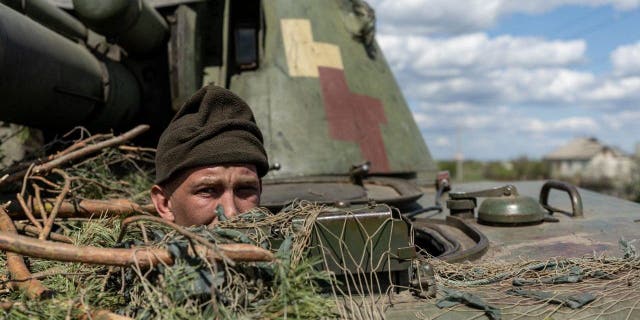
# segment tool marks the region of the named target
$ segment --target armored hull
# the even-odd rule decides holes
[[[512,265],[524,261],[564,260],[596,255],[623,258],[619,239],[639,239],[640,205],[581,189],[583,216],[555,214],[553,219],[534,217],[532,222],[495,225],[479,222],[472,207],[465,217],[450,213],[443,205],[448,198],[441,185],[431,186],[437,168],[375,39],[375,13],[365,2],[353,0],[307,1],[296,0],[250,1],[212,0],[65,1],[2,1],[0,8],[0,120],[42,129],[49,138],[79,125],[94,130],[122,131],[138,123],[149,123],[152,129],[139,143],[153,145],[175,111],[200,87],[211,83],[231,89],[248,102],[265,137],[265,146],[273,169],[264,179],[263,205],[277,212],[296,198],[339,208],[317,218],[328,238],[319,233],[315,241],[331,240],[329,252],[341,263],[328,264],[328,269],[343,276],[357,273],[356,280],[342,279],[348,287],[374,273],[385,280],[374,290],[361,290],[364,300],[376,295],[374,312],[360,314],[373,317],[461,319],[478,315],[466,308],[440,309],[432,297],[435,282],[415,280],[417,260],[463,263],[459,270],[491,265]],[[622,298],[620,289],[614,296],[601,295],[583,314],[627,318],[640,317],[637,301]],[[513,303],[502,305],[506,317],[521,318],[551,315],[555,318],[572,318],[582,311],[562,312],[515,299]],[[499,306],[505,290],[503,278],[493,287],[457,286],[473,291]],[[520,194],[537,199],[544,182],[516,182]],[[450,186],[457,192],[469,192],[501,185],[490,182]],[[565,194],[553,192],[548,200],[566,211],[573,209]],[[356,260],[389,262],[363,268]],[[455,280],[439,276],[438,290]],[[463,203],[474,206],[487,199],[480,197]],[[635,277],[627,289],[638,291]],[[354,261],[344,262],[345,249]]]

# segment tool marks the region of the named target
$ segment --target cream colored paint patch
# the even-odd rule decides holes
[[[286,57],[290,76],[295,77],[318,77],[318,68],[319,66],[343,69],[343,64],[340,53],[340,48],[335,45],[313,41],[312,31],[310,21],[306,19],[281,19],[281,27]]]

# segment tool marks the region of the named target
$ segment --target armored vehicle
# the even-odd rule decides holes
[[[262,205],[276,212],[295,198],[336,207],[317,219],[332,234],[324,239],[332,249],[324,253],[342,262],[325,266],[336,273],[377,274],[383,283],[359,293],[379,295],[399,287],[430,289],[420,298],[378,299],[383,314],[391,318],[464,318],[488,311],[487,307],[438,309],[434,299],[427,299],[437,287],[431,266],[415,262],[426,255],[450,262],[474,262],[458,265],[480,278],[496,275],[478,266],[529,260],[570,259],[592,255],[621,256],[619,240],[640,238],[640,205],[580,189],[555,181],[520,182],[508,185],[488,182],[452,185],[447,175],[439,172],[375,39],[375,11],[362,0],[243,0],[108,0],[0,0],[0,120],[40,129],[47,138],[81,125],[95,132],[106,130],[122,131],[140,123],[151,124],[151,129],[139,142],[153,146],[168,121],[185,100],[200,87],[211,83],[233,90],[251,105],[263,134],[272,169],[265,178]],[[617,292],[614,296],[600,295],[584,316],[640,317],[637,303]],[[548,311],[547,304],[539,310],[523,297],[508,308],[515,319],[552,314],[554,318],[572,318],[576,313]],[[345,251],[369,261],[385,257],[382,265],[366,267],[344,259]],[[470,278],[443,277],[440,273],[441,286]],[[629,291],[639,289],[636,274],[628,284]],[[345,274],[347,287],[361,278],[350,279]],[[546,265],[524,271],[547,270]]]

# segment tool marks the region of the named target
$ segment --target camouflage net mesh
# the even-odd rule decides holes
[[[358,227],[349,231],[362,234],[363,248],[389,248],[374,259],[367,255],[354,256],[344,238],[345,228],[335,235],[315,221],[319,214],[329,208],[302,201],[294,202],[275,215],[265,209],[256,209],[237,217],[221,222],[213,228],[180,228],[151,219],[146,215],[132,222],[127,220],[129,215],[145,213],[140,209],[148,203],[153,174],[153,150],[123,145],[111,146],[78,160],[46,170],[38,170],[48,163],[66,155],[114,139],[113,135],[90,135],[79,129],[80,138],[63,143],[63,150],[51,156],[17,164],[3,171],[10,176],[20,174],[13,184],[4,184],[5,192],[17,194],[14,203],[21,202],[23,210],[28,216],[13,221],[25,235],[47,238],[54,247],[57,241],[70,242],[78,246],[93,246],[97,248],[167,248],[175,260],[173,265],[161,263],[152,268],[141,267],[138,260],[131,268],[63,262],[25,257],[24,261],[31,273],[28,278],[15,278],[7,268],[7,254],[0,254],[0,302],[3,317],[14,319],[46,318],[50,319],[93,318],[100,316],[115,319],[118,315],[139,319],[229,318],[315,318],[374,319],[383,318],[388,293],[397,289],[383,284],[390,282],[391,275],[384,272],[372,273],[365,271],[385,267],[391,259],[391,244],[375,240],[388,229],[367,230],[351,212],[344,213]],[[277,259],[272,262],[235,263],[226,259],[215,263],[200,254],[193,246],[205,244],[212,249],[227,243],[247,243],[272,251]],[[64,204],[93,199],[127,199],[138,207],[124,215],[106,210],[96,213],[89,219],[63,215]],[[34,296],[26,289],[18,289],[17,283],[25,283],[37,279],[46,290]],[[328,264],[340,266],[340,275],[328,270]],[[320,242],[310,243],[314,239],[331,239],[331,244]],[[390,216],[382,225],[398,223]]]
[[[550,319],[554,318],[571,319],[632,319],[640,315],[640,258],[632,242],[621,240],[620,245],[622,253],[621,257],[611,257],[595,253],[591,256],[576,258],[555,258],[544,261],[523,259],[512,263],[499,263],[493,262],[452,264],[433,258],[428,260],[434,268],[438,285],[438,301],[452,300],[474,300],[463,303],[473,308],[483,310],[479,313],[460,304],[443,304],[442,309],[432,314],[417,313],[417,318],[436,319],[444,317],[451,311],[462,312],[471,312],[468,318],[475,318],[485,313],[488,318],[529,319]],[[469,294],[463,299],[458,296]]]
[[[178,233],[170,228],[150,222],[137,223],[138,228],[131,226],[126,230],[123,242],[117,242],[123,229],[119,218],[106,218],[83,221],[59,222],[64,234],[74,239],[74,244],[107,247],[126,247],[148,245],[168,248],[178,260],[173,266],[162,264],[151,270],[139,267],[123,268],[74,264],[36,259],[29,259],[34,276],[55,293],[49,299],[33,300],[6,287],[0,298],[14,303],[4,315],[11,318],[60,318],[90,314],[90,310],[104,309],[138,319],[181,319],[186,317],[209,318],[213,317],[232,318],[312,318],[383,319],[387,296],[383,294],[368,294],[380,287],[380,274],[370,273],[363,276],[344,267],[344,273],[359,285],[345,288],[336,275],[323,269],[324,257],[308,258],[309,240],[314,229],[314,217],[324,208],[310,203],[300,202],[275,215],[263,209],[254,210],[236,219],[223,222],[214,229],[190,228],[186,230],[215,244],[238,242],[258,244],[276,252],[277,261],[270,263],[211,263],[189,251],[193,238]],[[369,261],[372,265],[385,264],[389,256]],[[364,262],[363,257],[344,256],[345,260]],[[302,228],[294,227],[292,221],[296,218],[302,218]],[[262,227],[274,225],[281,226],[267,234]],[[257,232],[248,234],[236,230],[250,228]],[[275,246],[274,237],[285,239]],[[362,272],[368,267],[360,266]],[[11,282],[5,277],[5,284]]]
[[[324,295],[332,301],[333,311],[332,317],[346,319],[383,319],[390,293],[401,288],[393,284],[386,286],[385,284],[392,282],[390,272],[368,272],[372,270],[381,270],[388,264],[393,256],[390,241],[379,243],[381,233],[387,232],[392,225],[399,222],[391,217],[386,218],[374,232],[368,230],[358,216],[348,211],[340,210],[345,214],[338,232],[334,229],[330,230],[324,225],[316,221],[319,215],[333,209],[305,201],[295,201],[277,214],[272,214],[265,210],[257,210],[240,216],[233,220],[221,222],[213,231],[229,233],[233,230],[251,230],[251,242],[267,245],[274,238],[284,239],[280,247],[291,248],[289,256],[284,258],[284,263],[294,268],[303,263],[314,251],[315,255],[314,261],[325,277],[322,281]],[[386,248],[380,256],[362,255],[355,255],[348,249],[354,245],[345,241],[347,232],[354,232],[362,236],[362,247],[367,248]],[[330,266],[337,266],[340,270],[337,276]],[[282,260],[281,248],[278,253]],[[312,244],[311,238],[318,240]],[[346,227],[350,221],[351,227]],[[393,209],[386,207],[389,212]]]
[[[453,316],[472,319],[480,317],[520,319],[557,318],[577,319],[612,318],[631,319],[640,313],[640,259],[632,242],[621,241],[622,257],[598,255],[570,259],[560,258],[543,261],[523,260],[511,263],[447,263],[423,253],[422,263],[433,265],[438,292],[435,299],[428,299],[427,288],[399,286],[390,271],[369,272],[373,270],[387,270],[395,256],[390,238],[380,237],[400,221],[390,215],[372,231],[353,212],[346,212],[340,228],[330,230],[317,220],[319,214],[333,209],[297,200],[277,214],[261,208],[222,222],[214,228],[178,228],[146,218],[124,225],[127,216],[104,211],[90,219],[57,218],[51,228],[50,240],[106,248],[127,248],[148,246],[168,249],[175,258],[174,265],[162,263],[153,268],[139,267],[114,267],[28,258],[23,259],[31,272],[29,279],[13,279],[6,267],[6,253],[0,254],[0,304],[2,317],[14,319],[45,318],[49,319],[96,318],[116,319],[117,315],[141,319],[225,318],[317,318],[380,319],[413,303],[412,316],[423,319],[445,319]],[[10,174],[27,170],[11,190],[29,203],[41,202],[48,210],[32,210],[32,219],[14,220],[23,226],[39,222],[43,230],[57,201],[75,201],[85,199],[127,199],[140,206],[148,204],[148,192],[153,176],[153,150],[120,145],[101,149],[98,153],[44,173],[35,173],[40,163],[20,164],[4,172]],[[277,259],[273,262],[234,263],[228,260],[213,262],[193,250],[193,246],[205,244],[213,249],[228,243],[249,243],[273,252]],[[82,136],[77,142],[72,142],[66,151],[94,145],[110,139],[111,135]],[[17,289],[16,283],[39,280],[48,291],[35,298],[26,291]],[[346,240],[353,233],[359,234],[365,254],[355,255]],[[18,228],[26,234],[36,238],[42,234],[42,229]],[[143,213],[138,207],[129,214]],[[368,254],[378,248],[377,255]],[[417,284],[422,283],[419,272]]]

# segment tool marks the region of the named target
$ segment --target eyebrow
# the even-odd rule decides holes
[[[223,184],[223,179],[216,177],[203,177],[203,178],[199,180],[194,183],[195,186],[208,185],[216,185]],[[258,184],[259,182],[260,181],[256,178],[251,176],[239,176],[238,178],[237,176],[236,184],[244,185],[253,184]]]
[[[195,185],[208,185],[219,184],[223,183],[223,180],[217,177],[206,176],[194,182]]]

